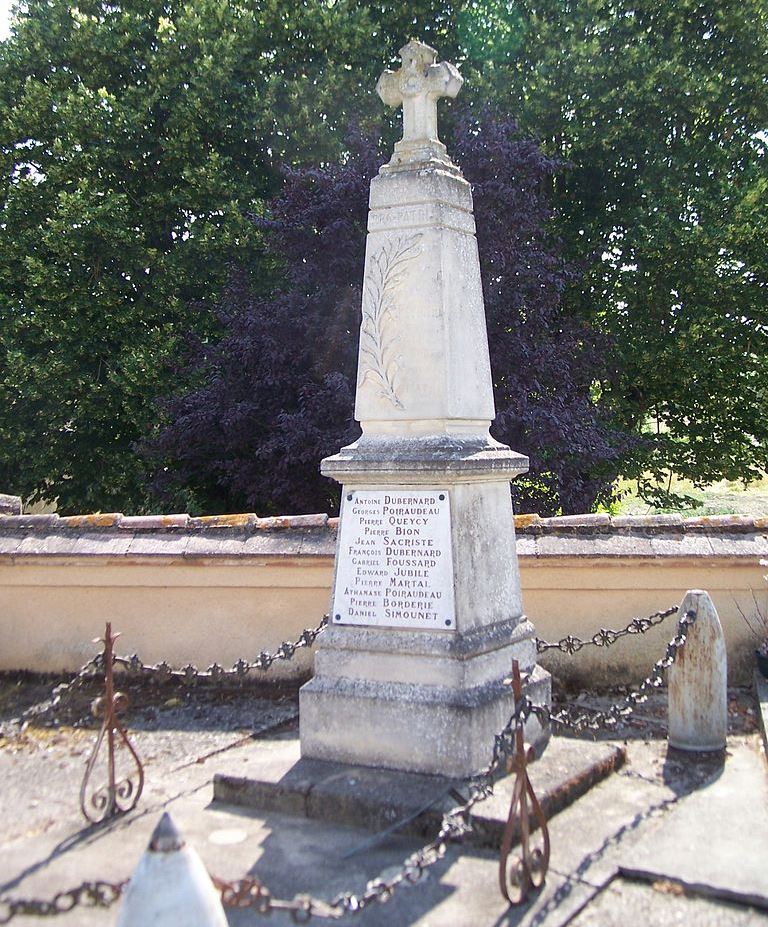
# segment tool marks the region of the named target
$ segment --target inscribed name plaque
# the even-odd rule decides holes
[[[446,490],[389,491],[350,491],[346,496],[342,519],[333,610],[333,623],[447,630],[455,630],[455,622],[449,496]]]

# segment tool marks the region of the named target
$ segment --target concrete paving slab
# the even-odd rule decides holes
[[[14,868],[18,875],[9,894],[18,897],[48,897],[85,879],[124,880],[133,872],[162,810],[169,809],[186,840],[195,847],[209,871],[227,880],[248,874],[263,880],[275,897],[292,898],[297,894],[310,894],[328,900],[341,891],[363,892],[370,878],[392,876],[407,856],[422,843],[414,838],[390,837],[361,853],[354,852],[368,832],[279,813],[263,815],[218,802],[211,805],[209,788],[191,781],[166,800],[154,793],[152,803],[107,827],[72,833],[51,847],[50,834],[19,844],[2,861],[2,872]],[[531,904],[510,912],[497,890],[497,856],[491,851],[455,847],[414,886],[404,885],[387,904],[374,906],[353,920],[367,927],[396,924],[435,927],[458,925],[541,924],[544,916],[548,927],[558,927],[596,891],[586,883],[570,882],[553,873],[541,894]],[[114,924],[114,911],[80,908],[55,920],[64,927]],[[227,911],[230,925],[262,924],[264,917],[253,911]],[[274,925],[291,925],[290,916],[276,912],[269,917]],[[21,916],[13,921],[24,927],[38,923],[37,918]],[[242,748],[228,753],[228,763],[236,762]]]
[[[437,832],[445,812],[466,800],[467,793],[464,782],[446,778],[302,758],[298,738],[274,742],[249,766],[236,774],[217,774],[214,779],[214,799],[263,811],[279,811],[382,831],[397,825],[398,832],[423,836]],[[547,817],[551,818],[624,763],[624,750],[614,744],[577,741],[557,737],[552,739],[542,758],[529,768],[531,782]],[[472,841],[483,846],[498,848],[508,815],[514,781],[509,775],[496,783],[493,796],[476,806]]]
[[[637,924],[646,924],[662,927],[684,925],[701,927],[765,927],[768,917],[765,913],[753,908],[685,894],[677,884],[662,879],[651,885],[618,879],[613,882],[570,922],[570,927],[593,927],[597,922],[603,927],[626,927]]]
[[[651,878],[671,878],[700,893],[712,893],[724,898],[735,898],[768,910],[768,785],[764,757],[754,737],[749,744],[731,745],[721,774],[685,798],[667,815],[663,826],[645,834],[627,853],[620,854],[619,867],[623,873]]]
[[[275,811],[261,813],[212,801],[212,775],[286,764],[285,743],[295,739],[295,727],[284,734],[264,733],[267,723],[290,717],[296,708],[290,703],[257,703],[253,696],[222,705],[192,692],[132,713],[132,733],[148,765],[147,788],[137,811],[102,828],[83,828],[77,809],[77,789],[94,730],[35,730],[0,742],[0,895],[49,897],[86,879],[124,879],[132,873],[162,811],[167,809],[211,871],[226,879],[255,874],[280,898],[307,892],[328,900],[338,891],[363,891],[369,878],[394,875],[406,856],[427,840],[422,837],[389,834],[370,842],[371,831]],[[638,863],[639,852],[669,839],[671,859],[693,852],[669,824],[688,807],[711,821],[730,814],[733,826],[717,834],[725,846],[718,863],[728,886],[746,858],[753,858],[755,872],[766,858],[764,843],[755,838],[756,808],[766,797],[749,783],[760,779],[760,737],[754,733],[732,738],[724,765],[668,754],[663,740],[629,740],[627,765],[604,779],[550,821],[552,845],[551,868],[544,891],[527,906],[509,910],[498,892],[498,857],[493,850],[468,844],[449,848],[444,859],[428,870],[422,882],[398,890],[392,900],[348,919],[365,927],[402,924],[417,927],[566,927],[633,927],[635,923],[740,926],[766,923],[765,915],[746,904],[726,905],[719,899],[679,898],[679,885],[667,871],[639,887],[616,878],[620,867]],[[79,908],[54,920],[63,927],[104,927],[115,922],[116,910]],[[228,911],[228,922],[236,927],[264,924],[264,917],[252,911]],[[712,834],[694,833],[698,858],[711,850]],[[280,926],[292,923],[288,915],[273,913],[268,922]],[[39,926],[40,919],[24,916],[13,920],[22,927]],[[568,748],[580,752],[596,745],[572,740]],[[254,740],[255,712],[266,726]],[[310,799],[311,789],[296,788],[292,794]],[[660,891],[652,883],[674,883],[678,888]],[[538,762],[531,767],[532,776],[544,769]],[[714,788],[729,780],[731,789]]]

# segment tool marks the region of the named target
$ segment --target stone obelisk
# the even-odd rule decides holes
[[[355,413],[363,432],[359,440],[322,462],[322,472],[343,484],[342,505],[329,629],[319,638],[314,678],[301,689],[300,728],[302,756],[459,777],[474,773],[489,763],[493,734],[504,725],[513,707],[511,691],[502,683],[517,658],[534,702],[549,702],[550,677],[537,665],[534,628],[523,615],[509,482],[527,469],[528,459],[490,438],[489,428],[495,414],[471,190],[437,135],[437,100],[456,96],[463,81],[455,66],[436,62],[436,51],[413,40],[401,50],[402,68],[382,74],[376,89],[386,105],[403,107],[403,138],[371,184]],[[543,742],[544,734],[532,720],[528,740]]]

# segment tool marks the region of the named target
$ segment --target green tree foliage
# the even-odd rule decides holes
[[[569,310],[597,323],[614,340],[613,377],[596,385],[626,428],[639,432],[657,420],[661,427],[627,465],[628,473],[673,467],[695,480],[750,475],[766,464],[766,206],[766,162],[768,26],[765,0],[660,3],[655,0],[465,0],[409,3],[344,0],[120,0],[111,1],[28,0],[0,52],[0,484],[9,491],[59,498],[60,509],[139,508],[146,502],[145,474],[135,446],[156,424],[155,398],[173,392],[191,374],[168,367],[186,330],[214,336],[212,306],[234,261],[249,268],[257,291],[270,292],[281,270],[265,253],[250,215],[280,189],[279,167],[336,160],[351,116],[367,121],[384,113],[372,90],[380,70],[410,35],[421,37],[463,68],[466,102],[497,101],[553,154],[573,164],[553,190],[566,256],[586,267],[585,286],[564,295]],[[386,140],[394,140],[398,116],[384,116]],[[450,121],[451,105],[441,105],[442,120]]]
[[[661,473],[668,467],[696,481],[753,477],[768,464],[768,418],[764,413],[767,386],[768,264],[765,192],[768,179],[768,5],[764,0],[659,3],[654,0],[568,2],[519,0],[509,13],[522,38],[503,67],[486,67],[477,80],[495,94],[512,94],[523,127],[537,132],[550,152],[567,158],[573,166],[555,189],[567,253],[587,266],[584,290],[571,296],[572,309],[594,317],[614,342],[614,378],[602,386],[624,425],[649,439],[626,465],[627,474]]]
[[[168,361],[178,355],[180,337],[190,329],[205,338],[213,326],[210,303],[220,292],[233,261],[250,268],[257,288],[268,289],[275,276],[250,217],[281,185],[279,167],[338,157],[351,116],[371,117],[372,89],[383,61],[392,60],[405,35],[414,32],[445,48],[453,19],[435,3],[368,5],[352,1],[289,3],[282,0],[81,0],[29,0],[17,15],[10,39],[0,47],[0,485],[27,496],[57,497],[60,511],[89,508],[141,508],[146,502],[146,473],[134,447],[156,423],[156,398],[171,391],[186,371],[171,371]]]

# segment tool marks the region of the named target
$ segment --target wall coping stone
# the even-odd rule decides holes
[[[262,518],[253,513],[193,517],[186,514],[127,516],[117,512],[60,517],[56,514],[0,515],[0,561],[48,557],[127,557],[133,560],[176,560],[309,557],[328,558],[334,556],[339,519],[320,514],[274,516]],[[658,558],[672,557],[695,558],[735,557],[756,559],[768,557],[768,516],[723,515],[684,519],[678,515],[610,516],[603,513],[547,518],[521,514],[515,517],[518,555],[526,559],[617,557]]]
[[[4,494],[0,494],[0,515],[20,515],[22,512],[22,500],[20,497]]]
[[[192,516],[185,513],[130,516],[119,513],[100,513],[76,515],[5,513],[0,508],[0,533],[8,530],[50,528],[55,526],[59,530],[75,529],[81,532],[109,528],[137,531],[177,530],[196,531],[213,529],[222,530],[292,530],[304,528],[338,528],[339,519],[324,513],[260,517],[253,513]],[[533,513],[514,516],[517,534],[564,533],[614,533],[621,531],[660,533],[725,531],[731,533],[768,531],[768,515],[715,515],[684,518],[678,514],[612,516],[601,513],[561,516],[545,518]],[[0,507],[4,500],[17,498],[0,495]]]

